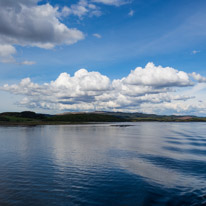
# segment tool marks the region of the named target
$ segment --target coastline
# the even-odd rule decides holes
[[[120,122],[113,121],[115,122],[108,121],[108,122],[103,121],[105,122],[0,122],[0,126],[33,126],[50,125],[78,125],[95,124],[103,124],[116,123],[120,123]],[[188,123],[195,122],[197,123],[206,122],[206,120],[138,120],[134,121],[122,121],[121,123],[127,123],[144,122],[156,122],[177,123]]]

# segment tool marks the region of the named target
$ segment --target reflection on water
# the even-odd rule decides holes
[[[139,122],[141,123],[128,123],[134,125],[130,127],[114,127],[109,124],[87,125],[42,126],[30,127],[0,127],[0,205],[22,205],[20,206],[35,205],[41,206],[50,205],[144,205],[202,205],[206,204],[206,123],[169,123]]]

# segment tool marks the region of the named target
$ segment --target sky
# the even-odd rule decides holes
[[[138,112],[162,114],[197,115],[206,117],[206,5],[206,0],[88,0],[0,0],[0,112],[32,110],[36,112],[55,113],[74,111],[107,111]]]

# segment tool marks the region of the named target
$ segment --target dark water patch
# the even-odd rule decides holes
[[[194,138],[185,138],[189,141],[191,141],[198,142],[196,141],[201,142],[205,143],[206,141],[206,139],[205,138],[201,138],[199,137],[200,138],[196,137]]]
[[[108,154],[111,158],[115,158],[125,160],[138,160],[154,164],[156,166],[169,169],[174,170],[177,172],[184,174],[185,176],[190,175],[196,176],[202,178],[206,178],[205,167],[206,169],[206,159],[203,161],[187,159],[177,159],[164,156],[156,156],[151,154],[149,155],[138,154],[137,152],[131,151],[124,151],[121,150],[117,151],[109,151]]]
[[[163,167],[167,166],[168,169],[172,169],[178,171],[176,172],[180,172],[186,176],[187,175],[193,175],[202,178],[206,178],[205,167],[206,169],[206,159],[205,161],[189,160],[180,160],[167,157],[158,156],[150,155],[141,155],[141,158],[145,159],[147,161],[151,162],[156,165]]]
[[[192,149],[180,148],[169,146],[163,146],[162,148],[166,150],[167,150],[180,153],[184,154],[184,155],[189,154],[198,155],[196,156],[200,155],[204,155],[202,156],[206,155],[206,149],[202,150],[203,149]]]
[[[188,145],[200,147],[206,147],[206,143],[196,142],[197,141],[194,142],[190,141],[192,142],[188,142]]]
[[[188,132],[184,131],[174,131],[175,135],[181,137],[193,137],[193,135],[191,133],[191,132],[186,131]]]
[[[185,142],[172,140],[167,140],[169,141],[164,141],[167,143],[177,145],[182,145],[187,144]]]
[[[191,131],[183,132],[176,131],[173,133],[175,133],[177,137],[175,138],[178,139],[183,139],[181,138],[194,141],[201,141],[205,142],[206,140],[206,138],[204,134],[203,136],[198,134],[199,133],[195,133]]]
[[[164,141],[167,143],[177,145],[186,145],[193,146],[202,147],[206,147],[206,143],[204,143],[197,141],[181,141],[167,140],[169,141]]]
[[[182,139],[178,137],[169,137],[165,136],[167,137],[162,137],[165,139],[174,140],[178,141],[176,140],[182,141]]]

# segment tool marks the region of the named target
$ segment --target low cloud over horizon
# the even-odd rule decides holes
[[[192,73],[188,73],[169,67],[156,66],[150,62],[144,68],[138,67],[130,72],[127,76],[120,79],[116,79],[112,80],[98,72],[90,72],[85,69],[80,69],[72,76],[67,73],[61,73],[57,79],[48,83],[41,84],[33,83],[30,78],[22,79],[20,83],[11,85],[6,84],[0,88],[2,90],[17,95],[25,96],[17,105],[22,106],[32,109],[41,109],[55,111],[94,111],[96,110],[107,111],[138,112],[166,114],[191,114],[206,115],[206,99],[203,98],[202,93],[204,93],[206,88],[206,78],[194,72]]]

